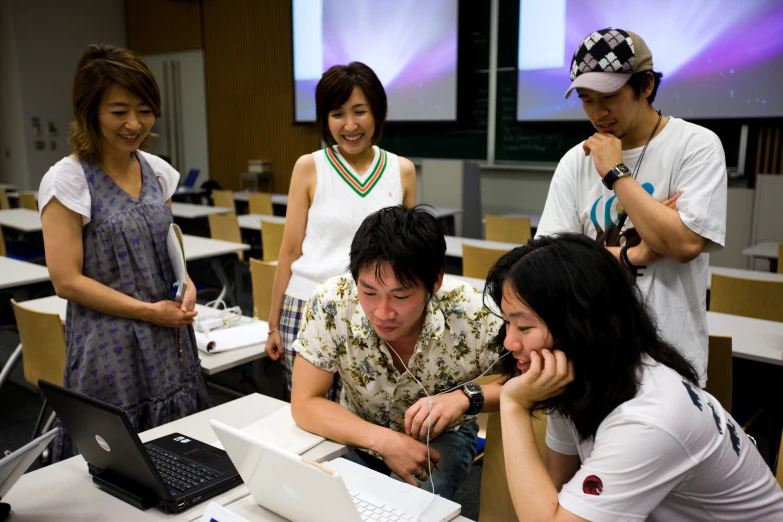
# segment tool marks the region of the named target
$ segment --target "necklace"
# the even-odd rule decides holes
[[[656,132],[661,122],[662,118],[662,114],[661,110],[658,110],[658,120],[651,133],[641,153],[638,161],[636,165],[632,174],[632,178],[636,179],[642,163],[643,158],[648,146]],[[616,210],[618,214],[624,214],[624,208],[618,199]]]

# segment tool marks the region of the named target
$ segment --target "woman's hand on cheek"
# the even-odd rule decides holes
[[[574,380],[573,362],[568,361],[564,353],[559,350],[552,351],[545,349],[540,352],[531,352],[530,368],[524,373],[509,380],[503,385],[501,393],[501,401],[513,401],[523,408],[530,409],[537,403],[565,392],[565,386]]]

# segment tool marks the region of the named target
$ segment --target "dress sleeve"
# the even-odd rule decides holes
[[[91,198],[88,185],[81,165],[70,158],[66,158],[53,165],[42,179],[39,188],[39,212],[43,212],[47,204],[54,198],[71,211],[81,215],[83,226],[91,221]]]

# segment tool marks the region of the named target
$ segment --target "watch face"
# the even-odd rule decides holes
[[[481,386],[477,384],[473,383],[469,383],[471,384],[464,385],[468,393],[472,395],[474,394],[481,393]]]
[[[622,174],[626,175],[630,173],[629,169],[622,163],[621,163],[617,165],[616,166],[615,168],[619,170]]]

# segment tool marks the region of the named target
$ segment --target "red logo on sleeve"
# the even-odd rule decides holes
[[[601,480],[597,475],[591,475],[584,479],[583,486],[583,490],[585,494],[597,496],[601,494],[603,488],[603,484]]]

